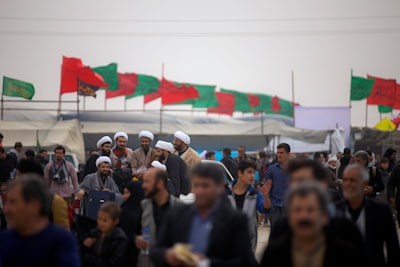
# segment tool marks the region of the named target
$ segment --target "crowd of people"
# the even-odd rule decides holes
[[[175,132],[173,141],[156,140],[150,131],[141,131],[138,136],[140,147],[134,150],[127,147],[128,134],[118,131],[113,137],[105,136],[98,140],[96,153],[91,153],[83,170],[78,173],[72,164],[65,160],[65,148],[60,145],[54,148],[54,160],[48,161],[45,149],[36,154],[31,150],[23,151],[22,142],[16,142],[14,147],[6,152],[1,143],[3,137],[0,133],[0,226],[0,266],[89,266],[105,267],[110,266],[228,266],[236,267],[251,266],[400,266],[400,251],[398,235],[398,223],[400,219],[400,164],[396,164],[396,150],[390,148],[380,157],[367,149],[353,152],[348,148],[336,155],[320,152],[309,155],[294,155],[288,143],[279,144],[273,157],[261,150],[256,158],[248,154],[244,145],[238,147],[238,156],[233,159],[231,148],[224,148],[222,161],[216,162],[216,152],[209,151],[199,155],[190,145],[190,136],[181,131]],[[267,245],[260,258],[256,258],[260,221],[267,221],[270,232]],[[99,205],[93,219],[87,214],[93,194],[98,192],[112,196]],[[179,196],[194,194],[194,203],[184,203]],[[226,179],[228,171],[234,180]]]

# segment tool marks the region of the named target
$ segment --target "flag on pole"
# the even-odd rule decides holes
[[[253,94],[247,94],[247,97],[249,101],[250,109],[253,113],[254,109],[255,109],[259,107],[261,103],[261,99],[260,96]]]
[[[67,93],[76,93],[78,90],[78,73],[79,69],[83,67],[83,64],[81,59],[68,57],[63,56],[63,59],[61,69],[61,76],[60,95]]]
[[[235,99],[236,95],[234,94],[222,92],[216,92],[215,95],[218,100],[218,107],[208,108],[207,111],[208,113],[212,113],[226,115],[232,116],[234,111],[235,111]]]
[[[87,67],[83,67],[78,69],[78,93],[79,95],[96,97],[96,92],[100,87],[104,88],[108,88],[108,84],[105,83],[103,78],[98,74],[94,72],[91,68]]]
[[[393,107],[396,101],[395,96],[396,98],[396,89],[397,85],[395,79],[384,79],[368,75],[368,78],[371,78],[375,80],[375,82],[371,90],[371,94],[368,96],[367,100],[367,104],[370,105],[382,105],[386,106]]]
[[[247,94],[240,92],[228,89],[225,89],[221,88],[221,92],[229,93],[235,95],[235,111],[241,111],[245,112],[250,110],[250,105],[249,100],[247,96]]]
[[[381,113],[391,113],[393,111],[393,107],[388,106],[378,105],[378,112]]]
[[[130,96],[134,94],[135,92],[135,86],[136,88],[138,82],[137,75],[134,73],[129,73],[121,74],[123,73],[118,73],[118,81],[119,85],[117,90],[106,90],[106,99],[115,98],[115,97],[124,96]]]
[[[279,113],[281,109],[280,105],[280,101],[279,97],[275,96],[272,98],[271,105],[271,111],[275,113]]]
[[[191,84],[198,92],[199,93],[199,97],[195,99],[188,100],[181,103],[179,104],[191,104],[193,108],[206,108],[217,107],[218,105],[218,100],[215,95],[215,86],[193,84],[192,84]]]
[[[161,93],[162,101],[162,105],[177,104],[185,101],[194,99],[199,98],[199,93],[194,86],[190,85],[182,84],[177,84],[171,81],[169,81],[163,78],[159,90]]]
[[[32,99],[35,93],[35,90],[33,84],[19,80],[3,76],[3,89],[2,94],[5,96],[17,97],[21,97],[30,100]]]
[[[133,95],[128,97],[129,98],[138,96],[147,95],[157,91],[160,86],[160,82],[156,77],[147,75],[139,74],[137,74],[138,78],[138,82]]]
[[[118,79],[117,64],[115,63],[111,63],[105,66],[96,67],[92,68],[93,71],[103,77],[105,83],[109,85],[110,86],[106,89],[113,91],[118,89],[119,84]]]
[[[396,130],[396,125],[387,117],[384,118],[373,127],[379,130],[386,132],[388,132]]]
[[[351,76],[351,88],[350,97],[351,101],[362,100],[368,97],[371,93],[371,91],[375,82],[375,80],[373,79],[369,79],[355,76]]]
[[[260,103],[258,107],[251,108],[251,111],[256,113],[261,112],[267,113],[271,112],[271,107],[272,97],[271,95],[261,94],[252,94],[259,97],[260,99]]]

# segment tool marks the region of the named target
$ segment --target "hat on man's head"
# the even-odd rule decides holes
[[[187,145],[191,144],[190,143],[190,137],[188,135],[181,131],[176,131],[174,135],[174,137],[179,139]]]
[[[122,137],[124,137],[127,141],[128,139],[128,135],[124,132],[117,132],[114,136],[114,140],[117,140],[117,138]]]
[[[167,169],[166,166],[158,161],[153,161],[151,164],[152,167],[163,170],[164,171],[168,170]]]
[[[111,159],[109,157],[105,156],[100,156],[96,161],[96,166],[98,167],[99,165],[103,163],[107,163],[111,165],[112,163],[111,164]]]
[[[98,140],[97,144],[97,148],[99,149],[106,143],[112,143],[112,139],[108,136],[104,136]]]
[[[143,137],[150,139],[152,141],[154,140],[154,136],[150,131],[146,131],[144,130],[140,132],[139,135],[139,139]]]
[[[168,152],[172,153],[174,149],[174,146],[169,142],[167,142],[159,140],[156,144],[155,147],[163,150],[170,151]]]

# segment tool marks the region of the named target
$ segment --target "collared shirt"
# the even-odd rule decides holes
[[[270,197],[272,206],[279,207],[283,207],[284,205],[284,197],[287,190],[288,186],[289,177],[288,176],[283,169],[282,165],[278,163],[276,163],[268,168],[266,176],[266,181],[270,179],[272,180],[272,186],[270,191],[269,196]]]
[[[196,208],[194,212],[195,214],[192,221],[189,238],[189,242],[192,246],[192,250],[193,252],[205,255],[207,251],[209,240],[210,233],[212,229],[213,225],[213,221],[217,208],[220,205],[216,204],[211,210],[206,218],[202,217]]]

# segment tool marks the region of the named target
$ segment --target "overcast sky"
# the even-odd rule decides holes
[[[35,85],[36,91],[35,99],[57,100],[59,93],[61,56],[79,57],[89,66],[99,66],[114,62],[119,63],[119,72],[134,72],[161,76],[161,65],[165,63],[164,77],[176,81],[215,85],[241,91],[276,95],[292,100],[291,71],[294,70],[295,101],[304,106],[349,106],[350,72],[352,68],[355,75],[364,76],[368,73],[379,77],[400,79],[400,1],[337,0],[333,1],[308,0],[272,1],[267,0],[255,1],[190,1],[186,0],[120,1],[79,0],[41,1],[1,0],[0,5],[0,74],[31,82]],[[365,122],[365,102],[352,102],[352,126],[363,126]],[[87,99],[86,108],[104,109],[104,94],[100,92],[97,99]],[[369,108],[369,126],[373,126],[380,118],[374,106]],[[124,101],[120,98],[108,101],[108,109],[121,109]],[[142,97],[128,101],[128,108],[142,108]],[[155,102],[145,108],[158,108],[161,103]],[[63,99],[74,99],[74,95],[65,95]]]

